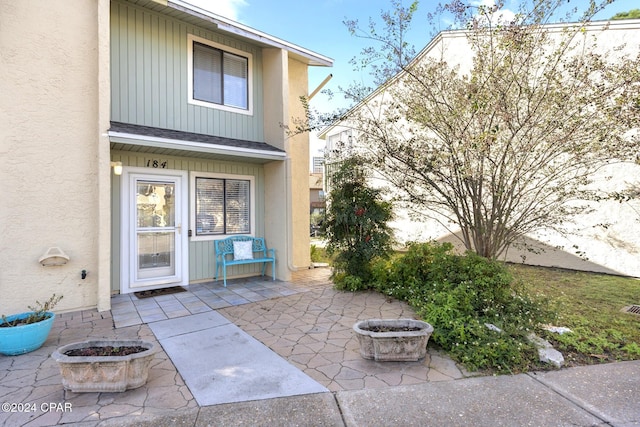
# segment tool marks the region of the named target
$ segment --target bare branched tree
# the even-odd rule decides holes
[[[411,52],[402,36],[415,10],[415,4],[404,10],[396,1],[397,12],[383,15],[387,28],[386,36],[379,34],[370,25],[369,38],[382,42],[382,50],[367,50],[362,65],[386,59],[387,65],[375,65],[381,87],[362,101],[354,91],[354,100],[361,102],[341,121],[357,132],[360,146],[365,147],[371,164],[404,195],[404,200],[447,227],[458,226],[465,246],[485,257],[497,257],[524,235],[543,229],[562,229],[562,224],[585,208],[583,201],[601,197],[589,186],[600,167],[616,162],[635,161],[639,142],[631,137],[638,129],[640,121],[640,55],[632,57],[610,46],[605,49],[597,44],[607,30],[604,24],[595,25],[589,22],[610,0],[599,6],[593,2],[578,22],[551,25],[562,1],[536,0],[531,10],[521,10],[516,14],[501,14],[501,6],[472,8],[458,0],[444,7],[456,16],[463,29],[442,33],[414,59],[407,60],[406,52]],[[357,33],[357,21],[348,23],[351,32]]]

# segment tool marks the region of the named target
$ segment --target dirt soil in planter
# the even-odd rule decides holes
[[[360,329],[364,330],[377,333],[382,332],[400,332],[419,331],[423,328],[415,327],[400,327],[378,326],[370,326],[368,327],[364,327]]]
[[[32,317],[27,317],[10,321],[5,321],[3,319],[1,324],[0,322],[0,328],[10,327],[14,327],[22,325],[32,324],[40,322],[50,318],[48,314],[35,317],[31,316]]]
[[[99,347],[88,347],[66,351],[64,354],[68,356],[125,356],[131,354],[139,353],[148,350],[148,348],[140,346],[123,346],[119,347],[107,346],[103,346]]]

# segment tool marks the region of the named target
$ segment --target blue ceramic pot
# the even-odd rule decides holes
[[[56,315],[52,312],[46,312],[48,318],[40,322],[10,327],[0,327],[0,354],[11,356],[18,355],[33,351],[41,347],[46,340],[52,327]],[[23,319],[29,316],[32,312],[23,313],[7,316],[7,321],[12,321],[18,319]]]

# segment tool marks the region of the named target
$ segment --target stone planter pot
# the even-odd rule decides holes
[[[153,343],[140,340],[97,340],[72,343],[59,348],[52,354],[52,358],[59,364],[64,389],[76,392],[119,392],[140,387],[146,383],[148,376],[149,366],[157,350],[157,346]],[[63,353],[67,351],[90,347],[104,347],[106,346],[120,347],[133,346],[140,346],[146,348],[143,352],[123,356],[68,356]]]
[[[425,322],[412,319],[370,319],[356,323],[353,327],[360,345],[360,353],[363,358],[379,361],[416,361],[425,357],[428,340],[433,331],[433,327]]]
[[[54,312],[46,312],[47,318],[39,322],[28,324],[23,324],[11,327],[4,327],[0,328],[0,353],[8,356],[24,354],[35,350],[41,347],[47,339],[53,324],[55,317]],[[23,313],[7,316],[7,321],[11,322],[18,319],[26,319],[32,312]]]

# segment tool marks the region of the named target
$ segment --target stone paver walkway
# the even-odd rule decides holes
[[[338,292],[329,285],[283,298],[278,298],[220,309],[220,313],[331,391],[354,390],[458,379],[466,375],[446,356],[430,347],[424,360],[416,362],[377,362],[363,359],[360,355],[358,342],[351,327],[358,321],[373,318],[414,318],[414,313],[408,305],[374,292]],[[313,273],[317,278],[324,276],[328,284],[328,270]],[[304,281],[302,273],[295,280]]]
[[[142,339],[158,343],[147,323],[215,310],[331,391],[370,389],[456,379],[466,376],[448,357],[429,347],[428,354],[424,361],[396,363],[368,361],[360,357],[357,341],[351,329],[355,321],[370,318],[392,318],[413,317],[413,313],[407,305],[372,292],[353,293],[334,291],[328,277],[330,272],[327,268],[298,272],[290,283],[259,278],[230,280],[226,289],[218,282],[191,285],[188,292],[140,300],[130,295],[114,296],[112,311],[99,313],[95,309],[57,315],[50,335],[44,346],[33,352],[18,356],[0,356],[0,401],[12,404],[15,410],[0,411],[0,425],[33,427],[66,424],[90,427],[102,424],[107,420],[115,425],[133,416],[139,423],[159,415],[171,417],[198,412],[198,405],[172,361],[161,347],[152,363],[147,384],[139,388],[121,393],[75,393],[63,390],[58,366],[49,355],[63,344],[90,339]]]
[[[58,346],[88,339],[142,339],[158,343],[148,325],[138,325],[115,329],[110,311],[98,313],[96,309],[57,315],[51,332],[44,346],[33,352],[18,356],[0,356],[0,402],[15,404],[11,411],[0,410],[0,426],[50,426],[66,424],[93,426],[104,420],[135,415],[142,418],[174,411],[180,411],[199,407],[166,353],[160,348],[151,365],[148,382],[142,387],[122,393],[75,393],[63,390],[58,364],[49,356]]]
[[[246,304],[253,302],[292,295],[319,287],[326,287],[328,282],[326,270],[305,270],[294,280],[289,282],[273,281],[269,278],[259,276],[240,279],[230,279],[226,288],[222,286],[222,281],[215,281],[192,284],[188,287],[189,291],[161,296],[139,299],[133,294],[120,294],[112,297],[112,309],[113,317],[116,328],[148,323],[202,313],[227,307]]]

